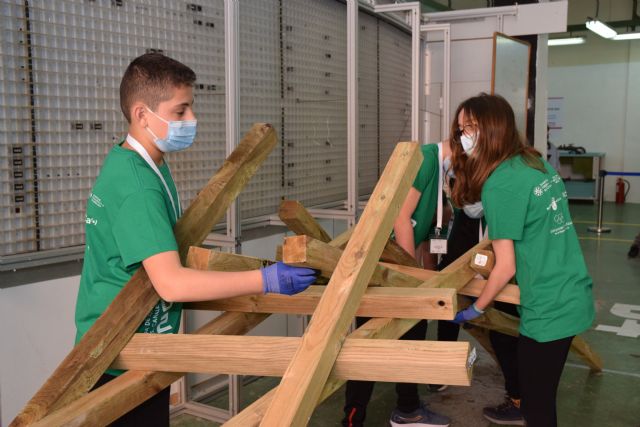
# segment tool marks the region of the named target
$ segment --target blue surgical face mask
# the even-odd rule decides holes
[[[475,147],[476,142],[478,138],[479,134],[477,131],[476,134],[472,137],[467,136],[464,132],[460,137],[461,144],[465,153],[467,154],[467,156],[471,155]]]
[[[147,107],[146,107],[148,111],[164,122],[168,124],[168,133],[165,139],[158,138],[147,125],[146,130],[154,137],[154,142],[160,151],[165,152],[170,152],[183,150],[190,147],[193,143],[196,135],[197,120],[173,121],[168,121],[164,119]]]

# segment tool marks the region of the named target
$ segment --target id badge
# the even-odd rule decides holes
[[[447,254],[447,236],[440,233],[440,230],[436,229],[435,233],[429,236],[430,242],[430,254]]]

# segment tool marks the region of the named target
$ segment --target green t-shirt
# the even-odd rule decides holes
[[[422,194],[411,218],[413,223],[414,241],[416,246],[427,239],[430,229],[431,229],[438,200],[438,181],[440,177],[438,154],[438,144],[427,144],[421,146],[423,156],[423,160],[417,175],[413,183],[413,187]]]
[[[490,239],[509,239],[514,241],[516,261],[516,276],[520,289],[520,333],[539,342],[547,342],[579,334],[589,328],[595,316],[592,289],[592,280],[588,273],[569,210],[567,195],[563,181],[554,169],[545,161],[546,174],[527,165],[519,155],[502,162],[484,183],[481,196]]]
[[[161,180],[137,152],[115,145],[107,156],[87,202],[85,225],[86,241],[85,255],[76,307],[75,321],[77,329],[76,344],[109,305],[139,267],[144,259],[159,253],[178,249],[173,230],[177,219],[170,199]],[[165,302],[161,300],[152,310],[140,326],[137,332],[152,333],[167,333],[178,332],[182,304]],[[169,169],[165,161],[159,168],[172,193],[173,199],[177,205],[178,195]],[[119,371],[110,370],[108,373],[118,375]]]

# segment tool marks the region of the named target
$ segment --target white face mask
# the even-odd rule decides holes
[[[483,215],[483,206],[481,201],[479,201],[473,204],[463,206],[463,210],[468,217],[476,219],[482,217]]]
[[[464,133],[460,136],[461,145],[462,145],[464,151],[467,155],[467,156],[471,155],[474,149],[479,136],[479,132],[475,132],[477,133],[472,137],[468,136]]]

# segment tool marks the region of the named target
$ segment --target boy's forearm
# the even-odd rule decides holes
[[[170,302],[202,301],[254,294],[259,294],[263,292],[262,276],[260,270],[237,272],[223,272],[198,270],[182,267],[177,251],[168,251],[151,256],[143,261],[143,265],[156,291],[163,300]]]
[[[226,272],[204,271],[181,267],[176,273],[172,284],[168,285],[171,299],[175,302],[202,301],[220,299],[246,295],[259,294],[263,292],[262,276],[259,270],[239,272]]]

